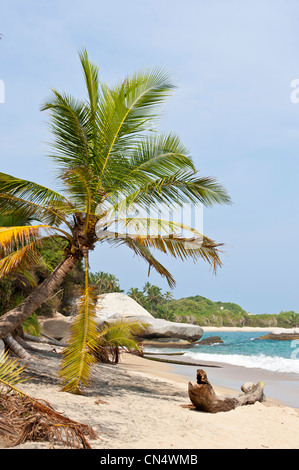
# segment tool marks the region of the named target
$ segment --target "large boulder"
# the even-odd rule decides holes
[[[70,326],[75,318],[73,317],[67,317],[63,315],[58,312],[56,312],[53,317],[43,320],[39,319],[40,326],[42,332],[55,339],[60,340],[66,338],[69,334],[70,330]]]
[[[218,336],[211,336],[206,338],[205,338],[197,342],[197,345],[212,345],[220,343],[223,343],[223,340]]]
[[[130,297],[122,293],[106,293],[98,296],[96,313],[99,324],[114,315],[124,318],[134,316],[138,317],[140,316],[148,318],[154,318],[150,313],[139,304]]]
[[[289,328],[287,329],[277,329],[263,336],[256,338],[257,339],[281,340],[285,341],[286,340],[294,340],[299,339],[299,328]]]
[[[112,322],[121,319],[125,319],[129,321],[137,321],[148,325],[140,335],[141,338],[177,338],[191,342],[195,342],[201,338],[203,334],[203,330],[200,326],[183,323],[172,322],[162,319],[155,318],[140,305],[127,295],[119,293],[112,293],[99,296],[97,307],[97,319],[99,323]]]

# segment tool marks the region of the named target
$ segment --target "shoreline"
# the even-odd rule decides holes
[[[265,382],[265,394],[269,403],[276,403],[282,406],[289,406],[299,411],[299,399],[298,395],[299,385],[299,374],[284,372],[274,372],[260,368],[252,368],[230,364],[223,362],[194,360],[190,358],[186,358],[186,364],[183,356],[179,355],[177,360],[174,355],[170,359],[162,353],[154,357],[147,358],[152,361],[159,360],[171,367],[171,372],[188,380],[195,382],[197,368],[202,368],[206,370],[209,379],[216,391],[230,393],[240,393],[240,386],[247,381],[255,383],[259,381]]]
[[[176,372],[174,365],[151,360],[131,354],[122,353],[120,364],[98,364],[94,366],[91,387],[85,390],[83,395],[75,395],[61,391],[57,373],[60,358],[59,354],[48,349],[33,354],[35,358],[27,369],[33,379],[20,385],[20,389],[34,398],[46,400],[56,410],[72,419],[90,426],[97,432],[98,439],[90,441],[92,449],[255,449],[269,448],[274,449],[299,449],[299,410],[275,403],[268,399],[262,403],[238,407],[234,410],[214,414],[191,410],[185,406],[190,404],[187,388],[189,380],[187,376]],[[26,442],[11,449],[49,449],[49,442]],[[232,394],[232,390],[216,384],[211,376],[211,371],[222,370],[217,368],[209,367],[208,372],[209,379],[219,395]],[[64,448],[56,444],[54,448]],[[195,377],[190,381],[195,383]],[[240,394],[239,384],[237,388]]]
[[[203,326],[202,328],[204,332],[223,331],[221,332],[230,331],[236,331],[255,332],[262,331],[269,332],[277,330],[281,330],[283,328],[277,327],[250,327],[246,326],[242,327],[229,327],[221,326],[223,327],[209,326]]]

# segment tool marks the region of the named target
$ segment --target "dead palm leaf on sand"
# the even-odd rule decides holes
[[[28,441],[44,441],[49,442],[52,446],[57,445],[62,445],[67,447],[76,448],[82,447],[86,449],[91,448],[87,438],[93,439],[97,438],[95,431],[89,426],[72,420],[53,409],[50,404],[42,400],[38,400],[29,396],[17,388],[16,385],[30,378],[23,374],[25,367],[20,365],[16,360],[9,358],[5,352],[0,355],[0,437],[6,447],[10,447],[18,445]]]

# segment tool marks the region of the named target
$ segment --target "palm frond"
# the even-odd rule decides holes
[[[18,361],[9,357],[7,353],[0,353],[0,406],[1,410],[0,427],[0,434],[4,434],[11,442],[11,446],[15,446],[23,443],[27,440],[36,441],[49,441],[53,444],[55,441],[74,448],[85,448],[90,449],[91,447],[86,438],[86,435],[95,440],[97,436],[91,427],[80,423],[70,419],[53,409],[47,402],[38,400],[28,395],[15,386],[28,380],[30,377],[24,374],[25,366],[21,366]]]
[[[90,110],[92,115],[95,116],[98,107],[99,95],[100,88],[99,87],[99,76],[98,78],[99,69],[97,65],[89,60],[88,54],[86,48],[82,48],[79,52],[79,56],[82,68],[84,75],[86,86],[88,93]]]
[[[149,122],[158,116],[155,114],[156,106],[164,102],[174,87],[169,78],[168,74],[163,69],[154,69],[149,71],[136,73],[125,78],[121,85],[116,86],[112,89],[105,87],[103,95],[107,98],[108,118],[104,119],[110,124],[106,128],[106,140],[104,160],[101,172],[102,176],[105,171],[108,163],[113,155],[120,155],[124,154],[126,150],[131,149],[133,144],[135,145],[136,137],[141,134],[144,130],[148,130]],[[102,109],[107,108],[103,104]]]
[[[118,246],[123,245],[134,251],[134,254],[138,256],[144,260],[148,265],[149,272],[152,267],[155,271],[167,280],[168,284],[171,288],[175,287],[175,280],[173,276],[153,255],[148,247],[141,243],[135,238],[131,238],[127,236],[124,238],[110,237],[105,240],[109,243],[114,246]]]
[[[41,237],[41,231],[51,229],[51,227],[47,225],[42,224],[40,225],[19,226],[7,227],[0,227],[0,253],[2,256],[8,253],[10,253],[19,248],[28,245],[33,242],[37,243]]]
[[[16,271],[24,273],[26,275],[27,270],[31,269],[38,264],[41,258],[39,251],[36,248],[36,243],[32,242],[22,247],[15,251],[0,259],[0,278],[6,276],[11,273]]]
[[[178,237],[167,237],[141,237],[137,239],[140,244],[150,248],[156,249],[177,259],[183,260],[192,259],[195,263],[199,258],[209,263],[212,268],[214,273],[222,266],[222,262],[220,258],[220,247],[224,247],[222,243],[217,243],[205,236],[197,238],[195,236],[194,239]]]
[[[136,321],[130,321],[125,319],[121,319],[117,321],[110,322],[100,329],[98,338],[100,341],[102,340],[107,344],[120,347],[125,347],[130,348],[139,349],[138,343],[135,339],[135,337],[140,335],[148,326],[148,324]]]
[[[61,209],[65,210],[72,207],[72,206],[69,200],[59,193],[48,188],[33,182],[25,180],[0,172],[0,194],[11,195],[31,202],[46,208],[57,208],[61,207]]]
[[[97,338],[96,309],[95,296],[92,288],[87,287],[81,291],[81,296],[78,302],[78,313],[71,327],[70,337],[67,342],[68,345],[64,349],[62,353],[63,358],[59,373],[63,385],[62,390],[77,394],[82,394],[82,386],[88,387],[90,382],[90,370],[95,361],[92,351],[95,351]]]
[[[121,158],[114,158],[110,160],[109,169],[109,173],[105,174],[103,178],[103,183],[108,189],[108,196],[115,191],[132,191],[132,188],[143,186],[158,178],[169,176],[179,171],[195,171],[194,165],[191,158],[188,154],[188,150],[184,147],[179,137],[172,133],[167,134],[151,134],[144,137],[136,144],[128,154],[122,153]]]
[[[10,358],[7,352],[0,352],[0,393],[7,393],[11,391],[16,391],[14,392],[22,393],[14,386],[28,380],[28,376],[25,376],[24,373],[26,366],[21,366],[18,360]]]
[[[227,204],[231,203],[230,198],[222,185],[218,184],[214,178],[206,177],[199,177],[193,172],[178,171],[170,176],[155,179],[148,177],[146,182],[142,185],[135,187],[132,180],[131,189],[128,185],[127,191],[124,190],[117,195],[117,201],[113,203],[115,210],[122,210],[139,205],[143,208],[147,208],[150,204],[154,205],[163,203],[168,205],[189,203],[190,204],[197,204],[201,203],[205,206],[211,206],[215,204]]]
[[[61,204],[59,208],[52,207],[46,207],[20,198],[9,194],[0,194],[0,211],[2,215],[8,217],[13,216],[14,218],[18,217],[21,219],[36,221],[53,226],[58,226],[62,223],[64,223],[70,227],[70,226],[67,220],[68,212],[61,210]]]
[[[99,362],[113,362],[118,363],[120,350],[123,348],[128,351],[134,350],[141,351],[139,342],[136,338],[147,328],[148,324],[136,321],[131,321],[124,318],[109,323],[101,327],[98,336],[97,347],[94,354],[96,358]]]
[[[49,156],[57,161],[64,169],[68,169],[73,165],[88,165],[90,154],[88,146],[89,120],[89,113],[85,104],[64,93],[60,93],[53,88],[52,95],[44,104],[41,109],[42,111],[47,110],[51,113],[51,128],[54,138],[52,146],[57,154]]]

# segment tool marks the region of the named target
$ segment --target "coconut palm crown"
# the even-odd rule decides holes
[[[200,176],[196,170],[190,156],[177,135],[172,133],[160,134],[155,130],[156,122],[159,117],[158,108],[175,89],[167,73],[159,68],[134,74],[112,87],[100,82],[98,66],[89,60],[87,52],[83,47],[79,54],[86,86],[86,99],[78,100],[66,93],[53,89],[50,97],[42,106],[42,110],[49,113],[51,130],[53,137],[51,158],[56,165],[58,192],[33,182],[0,172],[0,213],[4,216],[12,215],[33,219],[37,222],[31,225],[0,228],[0,275],[7,275],[10,270],[28,266],[36,261],[39,255],[38,247],[46,237],[62,237],[68,241],[64,260],[43,283],[38,286],[31,295],[11,311],[3,315],[0,320],[0,338],[5,336],[24,320],[54,292],[79,259],[84,259],[88,267],[88,254],[96,244],[125,245],[146,261],[149,266],[165,277],[172,288],[175,283],[173,276],[156,258],[152,251],[157,250],[179,259],[205,260],[213,266],[214,270],[222,264],[219,255],[219,244],[203,235],[200,245],[186,246],[186,239],[176,234],[177,226],[173,222],[142,216],[128,217],[127,207],[146,211],[150,205],[191,203],[209,205],[230,203],[230,199],[225,189],[213,178]],[[160,229],[149,236],[148,225]],[[191,236],[195,239],[200,235],[190,227]],[[114,229],[116,220],[121,230]]]

